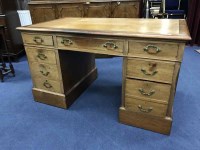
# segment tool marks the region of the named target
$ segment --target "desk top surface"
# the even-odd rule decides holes
[[[16,28],[23,31],[34,31],[39,32],[37,31],[50,32],[74,33],[84,34],[103,35],[119,36],[128,37],[154,38],[163,39],[189,40],[191,39],[185,20],[171,19],[137,19],[117,18],[61,18],[63,19],[59,19],[47,22],[31,25],[26,27],[22,27]]]

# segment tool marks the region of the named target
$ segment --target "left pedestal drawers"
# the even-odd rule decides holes
[[[59,93],[63,94],[64,93],[62,85],[60,80],[62,80],[59,76],[57,63],[56,54],[56,50],[55,50],[50,46],[54,46],[53,41],[53,39],[51,35],[47,35],[27,34],[23,34],[23,39],[25,44],[27,44],[25,47],[28,59],[34,86],[35,88],[42,89],[48,91]]]
[[[86,53],[82,52],[73,52],[64,50],[59,48],[57,40],[57,34],[51,34],[40,32],[42,33],[36,32],[38,33],[30,32],[23,32],[22,35],[25,48],[28,59],[30,69],[33,83],[33,90],[32,88],[34,99],[39,102],[67,109],[85,89],[96,79],[97,75],[97,70],[95,64],[95,58],[93,54]]]
[[[33,84],[33,92],[34,98],[36,101],[56,106],[66,108],[66,104],[65,99],[64,90],[61,73],[60,69],[58,52],[54,47],[53,36],[51,35],[31,34],[29,33],[23,33],[22,35],[28,60],[32,78]]]

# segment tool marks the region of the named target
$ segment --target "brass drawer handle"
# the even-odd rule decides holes
[[[153,109],[152,107],[146,108],[144,108],[140,105],[138,105],[138,109],[142,112],[146,113],[150,113]]]
[[[41,60],[43,60],[47,59],[47,56],[45,54],[39,53],[38,53],[37,57]]]
[[[149,76],[153,76],[157,74],[159,72],[157,71],[153,71],[152,73],[148,73],[145,69],[141,69],[141,72],[146,75]]]
[[[34,37],[33,41],[38,44],[41,44],[45,41],[40,37]]]
[[[148,93],[145,92],[143,88],[139,88],[138,90],[142,95],[149,96],[153,96],[151,95],[155,94],[155,90],[152,90]]]
[[[47,76],[51,73],[47,71],[48,72],[45,72],[41,70],[42,71],[40,71],[43,76]]]
[[[111,42],[105,42],[107,43],[103,44],[103,48],[104,47],[108,49],[114,50],[118,48],[118,47],[115,43]]]
[[[69,46],[73,44],[73,43],[74,42],[69,39],[64,39],[61,41],[61,45],[62,44],[66,46]]]
[[[44,87],[48,88],[52,88],[52,85],[49,83],[48,83],[47,79],[43,84]]]
[[[156,54],[160,52],[161,51],[160,48],[154,45],[149,45],[145,47],[144,50],[146,52],[150,54]]]
[[[39,65],[40,69],[40,73],[44,76],[47,76],[51,73],[47,71],[46,67],[42,64]]]

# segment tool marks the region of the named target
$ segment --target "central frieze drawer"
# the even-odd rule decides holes
[[[177,60],[179,47],[179,44],[175,43],[157,42],[146,41],[148,42],[140,41],[129,41],[129,51],[128,55],[130,56],[148,58],[156,59],[169,60]]]
[[[30,61],[43,63],[56,64],[56,55],[54,51],[54,49],[39,48],[33,47],[27,47],[25,48],[28,59]]]
[[[131,98],[126,96],[125,101],[125,106],[127,110],[135,112],[144,114],[149,115],[161,117],[165,117],[166,115],[167,109],[167,105],[163,104],[156,103],[147,101],[144,101],[139,99]]]
[[[36,88],[45,90],[58,93],[61,93],[61,83],[58,81],[51,80],[43,78],[33,78],[34,86]]]
[[[174,62],[169,62],[152,60],[142,59],[136,58],[134,59],[128,59],[127,62],[127,76],[131,78],[145,79],[146,80],[162,82],[167,83],[172,83],[172,79],[174,70],[175,64]]]
[[[51,46],[55,45],[53,43],[53,37],[51,35],[47,35],[33,34],[22,34],[22,36],[24,44],[29,44],[38,45]]]
[[[42,77],[49,78],[47,79],[59,80],[59,76],[58,72],[57,65],[48,64],[44,64],[35,62],[29,62],[30,67],[32,74],[33,77],[40,77],[38,78]]]
[[[167,104],[169,100],[170,96],[171,85],[167,84],[164,84],[152,82],[138,80],[126,79],[126,85],[125,92],[126,90],[126,95],[133,97],[134,97],[145,100],[154,101],[165,103]]]
[[[110,39],[102,39],[86,37],[66,37],[58,36],[57,39],[58,49],[63,49],[76,50],[80,51],[86,49],[87,51],[87,49],[92,51],[93,50],[110,51],[116,52],[123,53],[124,43],[122,40]]]

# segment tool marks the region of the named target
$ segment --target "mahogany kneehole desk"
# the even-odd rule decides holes
[[[97,77],[97,71],[94,54],[105,54],[119,56],[123,57],[122,101],[119,110],[119,121],[122,123],[146,129],[165,134],[169,134],[171,129],[173,104],[177,81],[183,53],[185,42],[191,39],[187,27],[185,20],[162,20],[144,19],[94,18],[65,18],[47,22],[18,28],[22,33],[23,40],[27,55],[33,82],[33,95],[36,101],[63,108],[68,108],[73,102]]]

